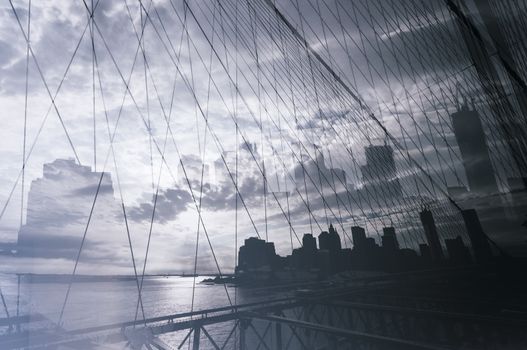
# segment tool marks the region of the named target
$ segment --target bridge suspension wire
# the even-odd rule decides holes
[[[48,107],[46,112],[43,117],[36,134],[32,142],[26,157],[24,161],[26,167],[35,147],[43,129],[53,108],[53,103],[58,97],[64,82],[74,60],[77,54],[84,37],[89,25],[89,22],[87,22],[78,40],[77,41],[72,54],[70,58],[63,74],[53,96],[53,100]],[[12,186],[8,196],[4,204],[0,213],[0,220],[1,220],[9,204],[13,194],[18,184],[21,179],[23,170],[21,166],[21,168],[16,179]],[[98,0],[94,7],[95,9],[98,5],[100,0]]]
[[[135,256],[133,248],[128,220],[121,183],[117,162],[117,158],[115,153],[115,149],[113,144],[112,135],[110,128],[110,124],[108,116],[108,111],[104,96],[104,91],[100,71],[99,63],[97,58],[97,54],[95,50],[95,46],[93,46],[93,54],[97,76],[102,105],[103,105],[107,132],[110,145],[116,178],[121,204],[128,242],[128,246],[130,251],[130,255],[132,262],[135,280],[138,293],[138,303],[141,308],[142,316],[144,323],[146,319],[143,302],[141,286],[140,287],[138,276]],[[136,312],[136,316],[135,320],[137,320],[137,310]]]
[[[114,141],[121,117],[124,103],[124,96],[121,105],[110,140],[110,146],[106,155],[102,171],[101,172],[90,210],[87,221],[82,237],[79,248],[77,252],[74,265],[62,305],[57,324],[61,326],[65,311],[69,298],[81,255],[84,246],[94,210],[101,187],[102,181],[104,177],[106,167],[113,148],[111,147]],[[127,84],[125,80],[125,85],[128,87],[135,65],[138,56],[140,45],[139,45],[136,50],[130,74],[128,80]],[[84,1],[85,7],[93,21],[93,23],[98,31],[98,28],[92,13],[86,3]],[[104,42],[106,49],[107,47],[106,41]],[[129,93],[129,90],[125,91],[125,97],[127,92]],[[127,228],[127,234],[129,233],[128,226]],[[131,248],[131,241],[129,241],[130,247]],[[131,249],[131,254],[133,255],[133,251]],[[101,39],[105,40],[101,35]],[[123,207],[123,209],[123,215],[125,212]],[[133,259],[135,265],[135,258],[134,260]],[[140,289],[138,291],[140,294]]]
[[[450,60],[471,61],[462,55],[463,41],[441,50],[431,45],[421,45],[420,41],[435,39],[439,42],[456,38],[449,20],[455,20],[455,14],[438,11],[430,4],[357,1],[350,4],[352,14],[342,4],[307,0],[308,7],[302,9],[297,0],[293,4],[299,23],[294,25],[272,0],[251,1],[183,2],[183,12],[170,0],[169,5],[181,27],[180,46],[174,46],[173,32],[167,17],[160,15],[155,3],[139,1],[140,31],[136,27],[128,2],[124,3],[138,44],[130,73],[126,79],[94,15],[98,3],[83,1],[87,14],[87,23],[56,91],[53,95],[30,44],[30,16],[25,30],[11,0],[11,7],[26,42],[26,86],[22,167],[0,215],[1,219],[19,181],[22,189],[20,227],[23,223],[25,168],[51,109],[55,111],[78,164],[80,159],[55,101],[87,30],[91,39],[92,73],[93,151],[94,172],[97,170],[96,83],[100,91],[100,103],[104,109],[109,145],[60,314],[59,326],[62,321],[110,156],[113,162],[138,294],[134,320],[141,310],[144,322],[143,286],[158,213],[164,170],[176,182],[168,157],[167,143],[172,142],[197,215],[193,261],[193,280],[191,310],[194,310],[200,243],[204,234],[219,276],[225,268],[213,245],[213,234],[206,227],[206,161],[210,146],[215,147],[234,192],[234,265],[238,264],[237,254],[243,219],[249,219],[248,230],[267,241],[287,240],[293,252],[295,245],[293,235],[301,247],[300,230],[324,230],[323,225],[336,224],[351,245],[348,225],[361,222],[379,235],[379,226],[396,226],[405,247],[412,248],[425,241],[416,213],[430,206],[436,216],[454,218],[440,228],[441,237],[467,236],[459,222],[460,207],[447,190],[453,181],[462,186],[467,186],[457,166],[463,159],[452,141],[453,129],[448,119],[458,101],[453,92],[472,93],[483,90],[492,77],[482,77],[474,63],[440,70]],[[148,135],[152,192],[152,207],[140,280],[119,175],[114,139],[127,96],[131,101]],[[171,124],[178,75],[193,103],[199,160],[199,182],[190,176],[185,158]],[[372,189],[364,172],[364,157],[355,149],[356,145],[369,147],[374,157],[383,157],[383,152],[373,146],[380,141],[395,149],[397,190],[390,186]],[[26,154],[29,71],[30,54],[51,101],[32,145]],[[97,55],[100,42],[104,47],[125,88],[116,121],[111,132]],[[499,129],[504,121],[494,118],[497,112],[510,113],[510,118],[519,117],[517,107],[502,101],[505,90],[492,86],[478,101],[483,122],[488,127]],[[162,101],[159,80],[155,79],[149,61],[154,45],[160,43],[175,72],[169,109]],[[503,188],[509,174],[521,171],[521,166],[508,165],[507,141],[501,135],[490,137],[492,162],[499,169],[495,175]],[[258,205],[263,208],[263,218],[243,188],[242,168],[248,165],[262,186],[258,188]],[[234,140],[225,140],[211,117],[217,107],[211,100],[213,95],[218,99],[228,124],[234,126]],[[146,114],[131,83],[138,55],[142,55]],[[350,82],[332,51],[332,45],[344,51],[353,77]],[[154,132],[156,117],[165,125],[163,144]],[[390,165],[385,162],[371,165],[373,171],[380,174],[390,172]],[[279,226],[272,220],[278,217],[288,223],[281,236],[272,231]],[[361,84],[372,89],[372,102],[358,94]],[[403,36],[399,46],[395,34],[415,30],[417,35],[408,39]],[[226,147],[235,142],[235,163],[229,162]],[[158,40],[144,42],[147,22]],[[356,58],[374,54],[375,60],[364,65]],[[359,30],[355,39],[344,23],[351,22]],[[349,180],[339,174],[351,174],[360,186],[353,188]],[[159,155],[159,171],[155,180],[154,151]],[[342,36],[333,31],[329,18],[336,20]],[[307,8],[319,16],[313,22],[303,11]],[[157,99],[161,113],[155,113],[151,98]],[[198,72],[206,73],[207,81],[199,81]],[[289,196],[290,183],[294,188],[295,199]],[[224,284],[226,296],[232,306],[231,295]],[[304,214],[298,221],[294,214],[295,210]],[[238,213],[240,202],[247,218]],[[197,42],[195,36],[203,37],[205,44]],[[185,49],[188,61],[180,56]],[[420,28],[429,28],[429,32],[421,33]],[[318,36],[316,25],[323,31]]]
[[[21,22],[20,18],[13,4],[12,0],[9,1],[12,11],[15,16],[18,26],[21,31],[24,38],[29,48],[30,53],[34,63],[36,67],[42,82],[44,85],[47,93],[52,103],[57,116],[64,131],[69,144],[74,154],[76,160],[78,164],[82,164],[79,158],[76,150],[66,126],[57,106],[54,99],[48,84],[43,74],[42,70],[34,52],[28,37]]]
[[[24,212],[25,184],[26,151],[27,137],[27,129],[28,107],[29,78],[29,66],[30,60],[29,45],[31,37],[31,0],[29,0],[28,3],[27,28],[27,34],[28,40],[26,44],[26,54],[25,85],[24,108],[23,136],[22,166],[21,195],[21,201],[20,216],[19,229],[21,229],[23,224]]]
[[[338,42],[338,37],[337,40]],[[381,6],[382,6],[382,5],[381,4]]]

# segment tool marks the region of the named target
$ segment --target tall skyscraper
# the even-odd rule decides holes
[[[392,197],[399,198],[402,194],[401,186],[397,177],[397,172],[394,158],[393,149],[390,145],[370,145],[365,148],[366,164],[361,167],[362,176],[366,187],[368,187],[378,195],[384,197]]]
[[[471,192],[475,192],[481,194],[489,194],[498,192],[498,188],[486,141],[486,137],[483,128],[478,112],[470,109],[465,103],[459,110],[451,115],[453,128],[457,143],[460,150],[469,186]]]
[[[492,253],[490,245],[488,239],[485,234],[482,227],[478,216],[476,210],[472,209],[462,210],[462,216],[464,220],[468,235],[471,241],[472,247],[476,261],[479,263],[484,263],[489,261],[492,257]]]
[[[302,244],[303,248],[305,251],[314,252],[317,250],[317,245],[316,240],[313,236],[312,234],[306,234],[308,233],[304,234],[302,240]]]
[[[437,230],[433,216],[432,211],[425,209],[420,212],[420,218],[424,229],[428,244],[430,248],[431,257],[433,261],[439,261],[444,259],[443,251],[438,235]]]
[[[358,249],[362,249],[366,244],[366,238],[365,229],[359,226],[354,226],[351,228],[353,243],[355,248]]]
[[[341,251],[341,244],[340,237],[337,232],[334,228],[332,223],[329,228],[329,232],[324,231],[318,236],[319,242],[319,246],[321,250],[327,250],[331,252]]]
[[[396,236],[395,229],[394,227],[384,227],[383,230],[382,243],[382,247],[387,250],[392,251],[398,250],[399,248],[399,244]]]

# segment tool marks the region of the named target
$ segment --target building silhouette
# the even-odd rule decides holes
[[[485,263],[490,261],[493,256],[491,248],[489,242],[488,238],[484,232],[477,213],[475,209],[468,209],[466,210],[462,210],[462,215],[471,243],[476,262],[479,263]]]
[[[337,232],[334,228],[332,224],[330,224],[329,231],[330,232],[324,231],[320,234],[318,238],[319,242],[319,246],[321,250],[327,250],[331,252],[336,252],[341,250],[341,244],[340,237]]]
[[[312,234],[304,234],[303,238],[302,239],[302,243],[303,247],[302,247],[305,251],[312,252],[316,252],[317,248],[317,245],[316,240],[313,236]]]
[[[431,260],[436,262],[444,259],[443,251],[438,235],[437,230],[433,216],[432,211],[425,209],[420,212],[420,218],[423,225],[429,248],[430,256]]]
[[[484,131],[478,112],[474,109],[470,110],[466,102],[459,110],[451,115],[452,123],[455,136],[461,155],[470,191],[480,194],[489,194],[498,192],[498,186],[496,180],[487,145],[486,137]]]
[[[399,248],[399,244],[396,236],[395,229],[394,227],[384,227],[383,230],[383,236],[381,237],[382,241],[382,248],[386,251],[397,251]]]
[[[351,228],[353,243],[354,247],[358,249],[361,249],[365,247],[367,243],[367,237],[366,239],[365,229],[359,226],[352,226]]]
[[[362,177],[366,188],[371,192],[375,193],[380,196],[387,197],[400,198],[402,195],[402,189],[399,181],[397,177],[397,172],[394,158],[393,149],[390,145],[385,144],[383,145],[370,145],[365,148],[366,164],[361,167]]]
[[[238,258],[238,266],[236,267],[237,273],[243,273],[252,272],[259,270],[270,271],[277,267],[279,260],[275,250],[274,243],[270,242],[254,237],[246,238],[244,245],[240,247]]]

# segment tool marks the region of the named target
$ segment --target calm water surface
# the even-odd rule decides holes
[[[128,281],[113,281],[74,283],[65,310],[63,320],[63,327],[68,330],[134,320],[138,294],[135,280]],[[193,288],[193,277],[174,277],[145,277],[142,295],[146,318],[191,311]],[[58,320],[68,285],[67,283],[55,283],[29,282],[23,279],[20,286],[20,303],[19,310],[20,315],[33,314],[41,314],[50,320],[50,325]],[[194,297],[194,310],[200,310],[230,305],[223,285],[209,285],[196,283]],[[227,289],[233,303],[244,303],[280,297],[278,293],[270,294],[266,292],[251,291],[228,286]],[[13,275],[0,275],[0,285],[11,315],[16,315],[17,297],[17,277]],[[210,334],[227,334],[230,330],[228,323],[210,327]],[[186,334],[172,334],[162,337],[176,348],[179,344],[178,340],[182,339]],[[4,318],[5,312],[2,307],[0,313]],[[200,281],[206,277],[197,277],[196,282]]]

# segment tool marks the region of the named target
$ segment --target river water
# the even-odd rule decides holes
[[[91,282],[73,283],[63,317],[63,328],[69,330],[134,320],[138,293],[135,280],[116,280]],[[145,278],[142,294],[145,315],[147,318],[165,315],[187,312],[191,310],[193,290],[193,277],[149,277]],[[67,283],[31,282],[23,278],[20,287],[19,315],[40,314],[49,319],[49,326],[58,321],[68,285]],[[230,305],[224,285],[211,285],[196,283],[194,297],[194,311]],[[238,304],[280,297],[279,293],[271,294],[267,292],[240,289],[233,286],[227,286],[231,301]],[[0,284],[11,316],[16,315],[17,305],[17,275],[0,275]],[[229,324],[218,324],[206,329],[213,335],[227,335],[233,326]],[[162,336],[164,340],[176,349],[186,333],[181,332]],[[5,317],[5,310],[1,306],[0,317]],[[197,283],[206,277],[197,277]],[[210,348],[206,344],[203,349]],[[140,311],[139,318],[143,318]]]

